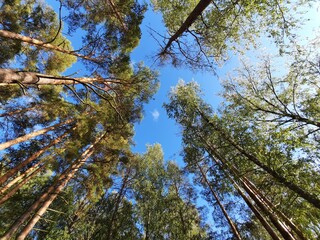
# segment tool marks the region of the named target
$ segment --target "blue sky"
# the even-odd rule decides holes
[[[217,95],[221,92],[220,80],[226,78],[226,74],[238,66],[238,57],[234,57],[230,60],[221,68],[217,68],[217,76],[209,72],[194,72],[185,68],[173,68],[170,63],[160,66],[154,61],[155,57],[160,49],[159,43],[150,36],[150,28],[164,35],[166,31],[162,22],[162,17],[160,13],[154,13],[149,5],[149,9],[146,13],[141,27],[142,35],[139,46],[134,50],[131,56],[132,63],[136,63],[142,61],[148,66],[160,72],[160,88],[153,98],[144,108],[144,117],[141,122],[135,125],[135,133],[134,140],[135,144],[132,148],[133,152],[142,153],[146,152],[146,145],[158,143],[162,145],[165,160],[174,160],[178,162],[180,166],[183,166],[183,161],[179,155],[182,149],[181,144],[181,139],[179,126],[173,120],[168,118],[162,104],[168,101],[168,96],[170,89],[176,85],[181,78],[186,82],[194,80],[198,82],[204,94],[204,100],[215,108],[220,104],[223,99]],[[316,28],[319,36],[320,32],[320,1],[311,9],[307,9],[305,17],[310,19],[298,33],[300,38],[315,39],[315,31]],[[276,48],[272,45],[269,38],[263,37],[260,41],[264,44],[259,50],[259,52],[265,53],[276,52]],[[80,62],[77,62],[65,73],[66,75],[76,73],[81,76],[86,73],[78,70],[83,68]],[[70,38],[75,49],[81,46],[81,31]],[[256,56],[258,51],[249,51],[242,57],[251,59],[252,63],[257,60]],[[54,7],[55,11],[58,12],[59,6],[57,0],[46,0],[47,3]]]
[[[160,75],[160,88],[148,105],[145,105],[144,118],[140,123],[135,125],[135,130],[136,134],[134,140],[136,144],[132,148],[134,152],[145,152],[146,148],[146,144],[160,143],[163,148],[166,160],[176,160],[181,163],[179,155],[181,148],[181,140],[179,127],[173,120],[168,118],[162,104],[168,101],[168,95],[171,88],[177,84],[180,78],[187,82],[194,80],[199,83],[204,93],[204,100],[216,108],[222,100],[217,94],[222,90],[219,81],[219,77],[225,78],[226,74],[237,66],[237,57],[233,58],[224,65],[223,68],[217,69],[217,76],[209,72],[193,72],[185,68],[174,68],[168,63],[163,66],[159,66],[154,60],[156,55],[159,51],[160,47],[156,40],[153,39],[149,33],[151,28],[161,34],[165,34],[165,29],[162,22],[162,17],[160,13],[154,13],[149,5],[149,9],[146,13],[141,27],[142,31],[142,37],[139,45],[134,51],[131,56],[133,63],[142,61],[148,66],[159,71]],[[308,10],[308,18],[312,19],[312,24],[308,22],[299,34],[311,38],[313,37],[312,29],[314,29],[316,24],[319,28],[320,20],[319,8],[320,2],[312,10]],[[74,35],[71,40],[75,49],[81,44],[79,35]],[[273,48],[267,38],[261,40],[268,48],[264,47],[264,51],[269,51]],[[81,63],[77,63],[64,74],[71,74],[78,70]],[[55,8],[57,12],[59,6],[56,0],[47,0],[46,2]],[[245,56],[252,58],[256,53],[250,52]],[[77,72],[81,75],[85,73]]]
[[[178,126],[173,120],[168,118],[162,105],[164,102],[168,102],[168,95],[171,88],[177,84],[180,79],[182,79],[187,82],[194,80],[199,82],[205,93],[207,101],[216,106],[218,105],[221,100],[217,95],[218,92],[221,88],[217,76],[211,73],[196,73],[184,68],[173,68],[169,63],[160,67],[154,60],[154,58],[160,49],[159,44],[150,36],[149,29],[150,28],[162,34],[165,30],[163,26],[161,14],[156,14],[149,9],[145,16],[142,26],[142,38],[139,45],[132,54],[132,60],[135,62],[143,61],[146,65],[158,70],[160,74],[160,89],[151,101],[145,107],[144,117],[141,123],[135,125],[135,130],[136,134],[134,138],[136,145],[132,148],[136,152],[144,152],[146,149],[146,144],[160,143],[163,148],[166,160],[179,160],[179,153],[181,150],[181,139]]]
[[[136,152],[145,152],[146,148],[145,145],[148,144],[160,143],[163,148],[166,160],[177,160],[180,164],[182,160],[179,156],[181,149],[181,140],[179,127],[173,120],[168,118],[164,109],[162,106],[164,102],[168,102],[168,96],[170,89],[178,83],[180,78],[187,82],[194,80],[198,82],[204,94],[204,100],[209,103],[214,107],[217,107],[223,99],[217,95],[222,91],[219,78],[224,79],[227,73],[238,66],[238,57],[234,57],[223,66],[223,68],[217,69],[218,77],[211,73],[207,72],[198,72],[196,73],[184,68],[173,68],[169,63],[164,66],[158,66],[154,61],[154,57],[159,51],[160,47],[156,40],[151,37],[149,27],[161,34],[165,33],[161,14],[152,12],[151,7],[149,7],[141,27],[142,31],[142,38],[139,45],[132,54],[132,60],[135,62],[144,61],[146,65],[159,70],[160,74],[160,89],[151,102],[145,106],[144,118],[141,123],[135,125],[135,130],[136,134],[134,138],[136,145],[132,150]],[[297,33],[304,38],[312,39],[315,37],[314,30],[319,29],[320,23],[320,2],[312,9],[307,9],[306,18],[311,18],[310,22],[306,22],[304,27]],[[269,53],[273,51],[277,51],[268,38],[262,38],[261,40],[265,45],[261,51]],[[246,53],[246,57],[257,60],[254,56],[258,53],[253,51]]]
[[[165,32],[162,22],[162,18],[160,14],[155,14],[150,8],[146,14],[142,26],[142,38],[139,45],[134,51],[131,57],[133,62],[137,62],[144,61],[146,65],[158,70],[160,74],[160,88],[148,105],[145,105],[144,112],[144,118],[139,124],[135,124],[135,134],[134,138],[135,144],[132,148],[134,152],[144,153],[146,150],[146,144],[151,144],[160,143],[164,151],[165,160],[176,160],[180,165],[184,165],[179,154],[181,150],[181,139],[179,127],[172,119],[168,119],[167,115],[163,107],[163,103],[168,101],[168,95],[171,88],[177,84],[180,78],[187,82],[194,80],[199,83],[204,93],[204,100],[216,108],[222,100],[217,94],[222,90],[219,81],[219,77],[224,78],[226,73],[237,66],[237,60],[234,58],[225,64],[223,68],[217,70],[218,76],[208,72],[193,72],[187,69],[183,68],[178,69],[173,67],[169,64],[160,67],[154,62],[154,58],[161,48],[156,41],[149,35],[149,27],[162,34]],[[319,8],[320,4],[318,2],[318,6],[312,9],[309,13],[309,17],[313,20],[314,24],[307,24],[304,28],[301,34],[310,38],[314,37],[311,30],[316,23],[319,28],[320,20],[320,12]],[[73,66],[70,70],[66,72],[66,75],[73,73],[82,66],[78,63]],[[80,44],[81,37],[76,36],[71,39],[75,48]],[[57,12],[58,7],[57,1],[53,0],[47,0],[46,2],[52,5]],[[268,52],[272,47],[268,46]],[[205,202],[199,202],[202,206]],[[79,72],[80,76],[85,73]],[[246,56],[255,55],[251,53]]]

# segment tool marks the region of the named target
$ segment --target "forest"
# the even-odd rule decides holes
[[[261,240],[315,240],[320,238],[320,32],[315,30],[305,41],[299,31],[308,25],[308,11],[320,8],[317,0],[152,0],[148,2],[132,0],[0,0],[0,239],[93,240]],[[206,81],[217,81],[226,65],[237,57],[239,64],[220,80],[221,90],[218,95],[222,99],[217,108],[205,100],[203,87],[196,80],[190,81],[179,80],[161,103],[168,118],[175,122],[181,144],[174,147],[179,159],[167,159],[161,143],[144,143],[146,151],[134,152],[136,128],[147,113],[144,109],[155,97],[164,80],[161,76],[162,66],[212,74],[213,78]],[[141,38],[146,35],[149,42],[157,43],[156,53],[150,53],[153,64],[145,59],[133,60],[132,54],[142,43]],[[146,34],[141,27],[147,14],[161,17],[164,33],[151,26]],[[275,49],[276,55],[267,54]],[[269,45],[263,46],[267,38]]]

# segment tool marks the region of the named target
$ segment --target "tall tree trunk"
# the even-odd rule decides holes
[[[244,200],[255,215],[266,230],[272,238],[274,240],[281,240],[280,238],[273,229],[260,212],[253,204],[250,200],[241,189],[239,185],[231,178],[230,179],[233,183],[233,184],[240,195]]]
[[[24,113],[30,110],[35,109],[35,106],[30,107],[21,109],[15,110],[8,112],[7,111],[2,114],[0,114],[0,117],[8,117],[22,113]],[[0,68],[0,82],[2,81],[1,70]],[[0,84],[1,86],[1,82]]]
[[[244,188],[249,195],[259,207],[269,218],[274,225],[278,230],[283,237],[287,240],[295,240],[296,238],[290,233],[289,229],[287,229],[286,225],[281,222],[279,218],[272,213],[258,197],[250,188],[247,184],[242,181],[241,183],[242,183]]]
[[[286,224],[294,231],[301,240],[306,240],[306,239],[300,229],[286,216],[272,204],[256,186],[249,180],[245,177],[242,177],[242,179],[246,184],[250,186],[250,187],[255,193],[271,210],[272,211],[274,211],[285,223]]]
[[[220,201],[219,198],[215,192],[207,178],[205,173],[204,173],[202,168],[198,162],[197,165],[197,166],[200,171],[201,174],[207,186],[209,187],[210,191],[214,197],[219,206],[228,222],[233,233],[236,238],[237,239],[241,240],[242,239],[240,234],[235,224],[229,216],[226,210]]]
[[[0,240],[7,240],[12,238],[15,233],[23,223],[27,221],[32,212],[38,209],[38,211],[34,214],[32,218],[19,235],[17,239],[24,239],[32,229],[37,222],[46,211],[50,205],[57,196],[68,182],[92,154],[96,145],[105,137],[106,133],[104,133],[92,144],[84,151],[79,159],[62,173],[57,180],[57,184],[54,184],[48,188],[46,192],[41,195],[29,208],[26,212],[22,215],[12,224],[10,228]],[[39,209],[39,207],[42,203],[42,205]]]
[[[35,39],[16,33],[4,30],[0,30],[0,36],[6,38],[18,40],[23,41],[21,42],[27,43],[34,46],[47,49],[52,51],[56,51],[71,55],[90,61],[98,63],[102,61],[101,60],[93,58],[80,54],[76,53],[75,51],[67,50],[63,48]]]
[[[315,195],[310,193],[294,183],[288,180],[277,172],[262,162],[261,163],[260,159],[253,154],[249,153],[244,149],[236,143],[232,137],[227,135],[223,130],[213,124],[203,112],[199,109],[197,109],[198,112],[201,116],[209,125],[213,127],[214,130],[220,133],[220,136],[230,144],[250,161],[252,162],[261,168],[268,173],[280,183],[297,194],[315,207],[319,209],[320,209],[320,199],[318,199]]]
[[[227,162],[220,157],[219,157],[221,162],[225,165],[228,165],[228,168],[233,174],[236,178],[238,178],[242,185],[246,185],[246,188],[250,189],[251,192],[258,198],[268,211],[276,216],[276,218],[281,218],[288,227],[292,229],[293,232],[302,240],[306,240],[306,239],[301,231],[293,222],[274,206],[256,186],[248,179],[240,174],[238,170],[233,166],[231,164],[231,166],[227,164]]]
[[[171,36],[166,45],[161,52],[160,55],[164,55],[168,53],[168,49],[170,48],[172,43],[178,39],[196,20],[201,14],[209,5],[212,1],[210,0],[200,0],[196,7],[193,10],[189,15],[185,21],[180,27],[174,34],[175,35]]]
[[[30,84],[33,85],[67,85],[81,83],[85,84],[98,82],[103,83],[122,83],[118,80],[113,79],[97,78],[75,78],[49,75],[32,72],[19,71],[11,69],[0,69],[0,85],[7,85],[20,83],[26,85]]]
[[[39,172],[42,170],[45,165],[41,165],[43,166],[36,168],[36,170],[32,169],[35,170],[29,175],[30,176],[24,175],[28,177],[26,177],[18,184],[7,193],[3,196],[1,197],[0,201],[0,205],[7,201],[10,198],[26,183]]]
[[[54,125],[37,131],[35,131],[20,137],[14,139],[0,144],[0,150],[3,150],[7,148],[25,141],[27,141],[33,138],[46,133],[50,131],[54,130],[61,126],[66,125],[73,122],[75,120],[70,119],[65,121]]]
[[[285,239],[292,240],[296,239],[294,236],[285,224],[281,222],[281,221],[278,216],[274,213],[272,209],[265,204],[252,188],[244,181],[242,177],[240,177],[239,180],[241,184],[246,192],[252,199],[261,210],[266,214],[277,229]],[[210,150],[209,154],[212,158],[221,168],[227,175],[227,171],[230,171],[232,173],[233,177],[237,178],[239,174],[237,170],[232,166],[230,167],[225,159],[221,157],[221,156],[215,149],[210,146]],[[231,180],[234,182],[233,178]],[[229,174],[229,178],[231,178]]]
[[[91,155],[94,152],[91,150],[80,162],[74,164],[61,175],[64,178],[53,188],[49,188],[49,190],[46,194],[47,196],[46,200],[42,203],[42,205],[36,212],[28,223],[23,229],[16,239],[21,240],[25,239],[34,226],[40,219],[42,216],[47,210],[51,204],[56,198],[58,195],[64,188],[77,171]]]
[[[235,188],[243,199],[244,200],[263,226],[272,238],[274,240],[280,240],[280,238],[267,221],[261,213],[260,210],[255,207],[255,206],[243,191],[241,188],[231,176],[228,170],[228,167],[220,160],[219,162],[210,150],[211,149],[212,150],[211,146],[208,145],[208,143],[205,143],[209,148],[209,152],[207,149],[207,151],[212,160],[216,162],[217,164],[225,174],[232,183]]]
[[[23,179],[36,169],[38,168],[38,167],[41,163],[41,161],[38,162],[34,165],[28,169],[23,173],[22,173],[18,176],[13,179],[9,182],[2,188],[0,190],[0,194],[2,194],[12,187],[12,186],[18,182],[22,179]]]
[[[37,158],[51,147],[57,144],[58,143],[68,135],[70,131],[67,131],[62,135],[55,139],[46,146],[35,153],[25,160],[23,161],[13,168],[7,171],[4,175],[0,177],[0,185],[1,185],[6,182],[9,178],[13,176],[19,171]]]
[[[126,191],[126,187],[128,180],[130,172],[131,169],[128,169],[123,178],[122,184],[116,200],[114,212],[113,210],[112,215],[110,223],[108,227],[107,236],[107,240],[112,240],[113,233],[113,229],[114,223],[115,222],[119,207],[121,203],[123,198]]]

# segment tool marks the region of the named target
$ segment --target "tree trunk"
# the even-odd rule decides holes
[[[43,166],[39,167],[28,176],[23,179],[23,181],[22,181],[16,186],[12,189],[5,195],[2,197],[1,197],[0,201],[0,205],[2,204],[14,195],[18,190],[34,176],[46,165],[41,165]]]
[[[40,161],[28,169],[26,171],[15,178],[13,179],[9,182],[2,188],[1,187],[0,194],[3,194],[5,192],[15,184],[27,176],[36,169],[38,168],[38,167],[41,163]]]
[[[24,108],[24,109],[15,110],[8,112],[7,111],[2,114],[0,114],[0,117],[9,117],[17,114],[24,113],[30,110],[35,109],[35,106],[31,106],[33,107]],[[2,78],[1,73],[1,68],[0,70],[0,86],[1,84],[2,79],[1,76]]]
[[[16,239],[21,240],[25,239],[34,226],[40,219],[42,216],[47,210],[51,204],[55,199],[61,191],[62,191],[69,181],[74,175],[78,170],[91,155],[93,152],[92,150],[88,152],[87,153],[87,154],[80,162],[76,163],[66,170],[61,176],[62,178],[60,182],[55,187],[49,188],[49,192],[45,193],[47,197],[40,208],[36,212],[28,223],[23,229]]]
[[[300,229],[287,217],[271,203],[257,187],[249,180],[245,177],[242,177],[242,179],[246,184],[250,186],[250,187],[261,200],[273,211],[292,229],[297,235],[301,240],[306,240],[306,239]]]
[[[242,177],[240,177],[239,180],[247,194],[251,197],[258,207],[266,214],[277,229],[285,239],[292,240],[296,239],[286,225],[280,221],[279,217],[274,213],[272,209],[265,204],[261,199],[262,199],[262,197],[257,195],[248,184],[244,181]],[[239,175],[237,170],[232,166],[228,166],[227,161],[221,157],[221,156],[214,148],[210,147],[210,150],[209,154],[216,163],[223,169],[225,169],[224,171],[227,175],[227,171],[230,171],[232,173],[233,177],[237,177]],[[235,181],[229,177],[233,182]]]
[[[164,55],[168,53],[168,49],[170,48],[172,43],[178,39],[196,20],[201,14],[209,5],[212,2],[209,0],[200,0],[200,1],[197,5],[189,15],[185,21],[180,27],[174,34],[175,35],[171,36],[166,45],[161,52],[160,55]]]
[[[260,222],[272,238],[274,240],[281,240],[280,238],[272,228],[260,212],[252,203],[249,199],[244,193],[235,181],[231,178],[230,179],[238,192],[244,200],[255,215],[259,220]]]
[[[4,30],[0,30],[0,37],[1,37],[18,40],[22,41],[22,42],[30,44],[40,48],[44,48],[52,51],[56,51],[71,55],[90,61],[98,63],[102,61],[101,60],[93,58],[80,54],[76,53],[75,51],[67,50],[57,46],[47,43],[43,42],[39,40],[35,39],[16,33]]]
[[[113,211],[111,219],[110,224],[108,227],[107,236],[107,240],[112,240],[113,232],[113,228],[114,224],[113,224],[116,219],[116,218],[118,211],[120,205],[126,191],[126,189],[125,189],[127,184],[130,172],[130,168],[126,173],[123,179],[120,190],[117,197],[114,211]]]
[[[58,143],[69,134],[69,130],[62,135],[54,140],[46,146],[37,152],[30,156],[30,157],[23,161],[13,168],[7,171],[4,175],[0,177],[0,185],[2,185],[4,183],[11,177],[23,168],[36,159],[42,154],[50,148]]]
[[[207,178],[205,173],[204,173],[202,168],[198,162],[197,165],[197,166],[200,171],[200,172],[202,176],[205,181],[206,185],[209,187],[210,191],[214,197],[219,206],[228,222],[235,237],[240,240],[242,239],[240,234],[235,224],[229,216],[226,210],[220,201],[219,198],[212,187]]]
[[[3,150],[7,148],[20,143],[31,139],[38,136],[46,133],[50,131],[54,130],[59,127],[73,122],[72,118],[61,123],[59,123],[49,127],[36,131],[30,133],[20,137],[14,139],[1,144],[0,145],[0,150]]]
[[[20,83],[26,85],[30,84],[35,85],[67,85],[81,83],[85,84],[97,82],[104,83],[120,83],[119,80],[99,78],[75,78],[59,76],[55,76],[42,74],[34,72],[30,72],[20,71],[9,69],[0,69],[0,86],[4,85],[8,85]]]
[[[272,238],[274,240],[280,240],[279,236],[277,234],[266,220],[262,214],[260,213],[259,209],[256,208],[240,187],[230,175],[228,171],[228,169],[224,162],[223,163],[219,157],[220,161],[220,162],[212,155],[211,151],[208,151],[209,156],[214,160],[232,183],[235,188],[241,196],[258,219],[262,225],[266,230]],[[211,150],[211,147],[206,143],[206,144]]]
[[[203,112],[199,109],[197,109],[198,112],[201,116],[209,125],[213,127],[213,129],[221,134],[221,137],[229,143],[236,149],[246,157],[247,159],[255,164],[271,175],[274,178],[281,184],[288,188],[299,195],[300,197],[304,199],[315,207],[319,209],[320,209],[320,199],[318,199],[315,195],[308,192],[303,189],[294,183],[289,181],[284,177],[277,172],[266,165],[262,162],[254,155],[249,153],[235,142],[230,136],[227,136],[223,130],[213,124]]]
[[[281,222],[279,218],[272,213],[258,197],[250,188],[247,184],[242,181],[243,186],[246,191],[254,201],[259,207],[269,218],[274,225],[278,230],[283,237],[287,240],[294,240],[296,239],[290,232],[287,228],[286,225]]]
[[[241,175],[237,169],[233,166],[228,166],[228,167],[232,173],[233,172],[234,176],[236,176],[243,185],[245,184],[253,193],[255,196],[259,198],[259,199],[268,210],[269,212],[274,214],[277,218],[281,218],[289,228],[291,228],[301,240],[306,240],[306,239],[301,231],[293,222],[274,206],[256,186],[249,180],[245,177]],[[221,159],[220,160],[221,162],[226,165],[226,162]]]
[[[24,239],[32,229],[33,227],[45,212],[50,205],[57,196],[68,182],[92,154],[97,143],[99,143],[106,134],[105,132],[92,144],[86,149],[78,160],[61,174],[57,180],[57,184],[54,184],[49,187],[46,192],[41,195],[38,200],[33,203],[25,213],[16,220],[14,224],[12,224],[10,228],[0,240],[8,240],[12,238],[15,233],[23,223],[27,221],[32,212],[38,209],[41,203],[42,205],[22,231],[17,239]]]

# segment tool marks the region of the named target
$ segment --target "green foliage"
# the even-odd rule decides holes
[[[195,195],[194,190],[186,178],[182,173],[178,166],[171,162],[164,164],[163,159],[163,153],[160,145],[148,146],[146,154],[139,159],[137,163],[137,175],[134,179],[133,188],[133,194],[137,203],[137,214],[142,226],[145,239],[204,239],[206,235],[205,228],[200,225],[201,219],[194,204],[195,200]]]
[[[0,29],[1,29],[17,33],[46,42],[52,42],[53,45],[62,45],[64,49],[72,50],[71,43],[61,34],[56,14],[53,10],[41,2],[34,0],[22,1],[17,0],[13,1],[4,1],[1,6],[0,11]],[[51,52],[41,48],[37,48],[30,45],[24,45],[21,41],[2,38],[1,44],[0,61],[0,65],[9,65],[15,56],[23,68],[28,71],[33,71],[51,74],[58,74],[64,71],[72,65],[77,59],[73,56],[55,52]]]
[[[294,30],[303,23],[296,15],[300,13],[297,9],[307,2],[299,1],[248,1],[244,0],[238,1],[214,1],[202,12],[201,16],[197,16],[195,21],[172,45],[164,58],[169,58],[174,66],[185,65],[193,69],[204,69],[213,68],[224,63],[229,57],[230,51],[236,52],[240,52],[243,48],[248,49],[254,47],[258,41],[257,39],[265,34],[273,39],[282,53],[286,47],[287,37],[291,41],[295,38]],[[167,28],[169,36],[173,36],[195,7],[198,1],[182,0],[178,1],[158,0],[153,0],[154,10],[162,12],[164,23]],[[313,3],[309,1],[308,4]]]
[[[214,114],[210,106],[203,102],[199,95],[199,87],[194,83],[185,84],[181,81],[173,91],[170,97],[171,102],[165,105],[169,116],[175,119],[182,127],[183,140],[185,150],[183,154],[189,165],[203,157],[209,156],[212,160],[220,157],[224,158],[228,166],[233,166],[242,174],[251,180],[280,210],[286,213],[288,217],[293,218],[298,225],[310,239],[314,239],[318,232],[313,226],[318,225],[319,219],[310,218],[301,213],[309,214],[311,207],[317,216],[319,211],[301,198],[297,198],[295,194],[251,161],[247,158],[244,152],[257,157],[263,164],[276,171],[288,181],[298,185],[315,196],[319,195],[319,174],[315,172],[315,164],[310,161],[316,152],[309,147],[313,140],[308,144],[300,143],[301,138],[295,128],[292,129],[293,133],[285,126],[283,130],[281,124],[279,129],[267,127],[273,122],[267,121],[256,121],[253,116],[261,116],[255,107],[248,108],[251,103],[245,98],[240,98],[237,91],[232,91],[228,88],[227,96],[234,100],[224,108],[220,110],[219,116]],[[269,99],[265,89],[263,96],[261,91],[249,93],[246,97],[251,99],[258,95]],[[228,193],[230,189],[224,187],[219,190],[224,194]],[[212,176],[215,180],[222,173],[218,171]],[[255,87],[264,84],[259,77],[259,82],[255,82]],[[232,141],[245,151],[238,151]],[[220,177],[220,183],[227,181]],[[241,85],[243,94],[245,85]],[[276,109],[276,104],[271,105]],[[266,100],[265,103],[273,102]],[[270,110],[264,113],[269,114]],[[307,152],[311,156],[306,156]],[[291,107],[290,103],[286,104]]]

